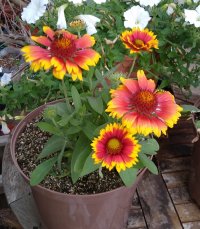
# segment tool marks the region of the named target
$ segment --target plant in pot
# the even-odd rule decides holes
[[[38,44],[23,46],[22,51],[26,61],[30,62],[31,70],[35,72],[43,71],[47,74],[52,74],[60,84],[59,90],[63,92],[64,98],[44,105],[31,112],[19,124],[15,129],[12,136],[10,146],[13,161],[23,176],[31,185],[34,198],[43,221],[43,226],[49,229],[78,228],[113,229],[125,227],[132,196],[146,168],[157,175],[157,169],[151,158],[158,151],[159,146],[154,136],[159,137],[167,131],[168,127],[173,127],[179,119],[182,108],[177,105],[172,94],[167,91],[156,89],[156,81],[148,79],[143,70],[135,68],[135,63],[158,48],[158,41],[154,33],[146,29],[134,28],[130,31],[126,30],[122,33],[120,39],[130,53],[133,61],[128,74],[116,73],[116,67],[107,70],[100,60],[101,56],[98,51],[101,47],[100,43],[95,44],[95,37],[85,33],[85,22],[80,19],[71,22],[71,28],[78,33],[76,34],[64,29],[54,30],[47,26],[43,26],[44,35],[31,37]],[[137,78],[128,78],[135,71]],[[125,50],[122,45],[121,50]]]

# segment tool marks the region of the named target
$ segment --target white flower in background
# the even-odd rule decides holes
[[[0,120],[1,130],[3,134],[9,134],[10,132],[10,130],[7,125],[6,122],[2,121],[0,117]]]
[[[194,3],[198,3],[200,0],[193,0]]]
[[[83,2],[84,1],[86,0],[68,0],[68,1],[73,3],[75,5],[81,5]]]
[[[10,83],[12,75],[11,73],[4,73],[2,77],[0,79],[0,86],[4,86]]]
[[[124,24],[125,28],[129,28],[138,27],[141,29],[145,28],[150,20],[151,18],[148,12],[144,10],[145,9],[139,6],[133,6],[128,10],[124,12],[124,17],[125,19]]]
[[[4,68],[0,67],[0,73],[4,70],[2,69]]]
[[[194,24],[195,27],[200,27],[200,5],[194,10],[189,10],[185,9],[184,11],[185,17],[185,21],[191,23],[189,24]]]
[[[169,15],[173,14],[174,12],[175,7],[176,9],[176,5],[173,3],[169,4],[168,3],[168,7],[166,13]]]
[[[78,19],[79,19],[85,22],[86,26],[86,30],[89,35],[93,35],[93,34],[97,33],[97,31],[95,27],[97,22],[98,24],[100,21],[100,19],[92,15],[79,15],[75,18]]]
[[[67,6],[67,4],[64,4],[58,8],[58,15],[57,28],[60,29],[66,29],[67,27],[67,25],[65,17],[64,11]]]
[[[174,0],[174,3],[178,3],[176,4],[180,5],[184,4],[186,0]]]
[[[153,7],[154,5],[158,5],[161,0],[137,0],[135,1],[139,2],[140,5],[144,6],[148,6]]]
[[[48,0],[31,0],[27,7],[23,8],[23,10],[21,16],[22,20],[27,22],[28,23],[34,23],[45,13],[48,2]]]
[[[94,0],[94,2],[98,4],[104,3],[108,0]]]

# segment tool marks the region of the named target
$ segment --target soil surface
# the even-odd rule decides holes
[[[60,178],[59,174],[58,174],[57,167],[55,166],[52,172],[53,175],[48,175],[45,179],[40,185],[46,188],[56,191],[64,193],[73,194],[91,194],[100,193],[112,190],[117,188],[123,186],[123,183],[116,170],[109,171],[106,169],[102,169],[103,177],[99,176],[99,171],[96,171],[79,179],[75,184],[73,184],[70,177],[66,176]],[[16,149],[16,156],[20,167],[25,174],[30,178],[30,174],[34,169],[40,162],[36,163],[36,159],[50,136],[49,134],[41,131],[35,124],[42,118],[39,117],[32,122],[28,124],[17,140]],[[57,176],[55,174],[59,175]]]

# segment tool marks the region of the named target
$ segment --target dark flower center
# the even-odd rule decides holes
[[[63,59],[68,59],[73,56],[76,50],[76,48],[73,40],[70,39],[63,36],[65,35],[61,34],[55,34],[55,39],[52,43],[50,49],[53,57],[54,56]]]
[[[157,103],[156,99],[155,94],[149,91],[142,91],[140,92],[134,96],[133,103],[134,108],[138,111],[145,114],[149,114],[153,111],[155,110]]]
[[[122,143],[118,140],[120,139],[115,138],[111,138],[107,143],[106,147],[107,149],[108,154],[114,155],[119,154],[121,153],[122,147]]]

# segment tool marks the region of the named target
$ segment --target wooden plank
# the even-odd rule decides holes
[[[167,159],[159,160],[158,164],[159,168],[162,173],[172,172],[186,170],[190,170],[191,166],[191,157],[178,157],[180,158]]]
[[[179,187],[168,189],[169,192],[174,204],[176,205],[177,204],[181,204],[191,202],[191,198],[189,194],[188,187],[186,186],[182,186],[180,187]]]
[[[181,220],[181,222],[185,223],[186,222],[196,221],[200,221],[200,209],[198,208],[196,204],[192,203],[186,203],[188,204],[184,204],[176,205],[176,208],[179,216]]]
[[[0,175],[0,194],[4,193],[2,179],[2,175]]]
[[[143,214],[141,207],[140,209],[131,209],[129,215],[127,226],[127,229],[143,228],[146,228],[146,225]]]
[[[25,229],[28,229],[36,227],[39,229],[41,228],[41,223],[39,215],[36,208],[35,203],[33,199],[32,195],[25,195],[27,196],[23,196],[23,198],[19,199],[16,201],[10,204],[11,209],[12,209],[19,221],[22,226],[23,224],[23,228]]]
[[[5,194],[6,194],[8,202],[23,228],[26,229],[34,228],[36,225],[39,229],[40,223],[41,221],[34,201],[32,196],[30,187],[29,186],[21,176],[17,169],[15,167],[11,159],[10,151],[9,149],[9,145],[6,145],[3,158],[2,169],[2,175]]]
[[[174,188],[187,185],[189,180],[189,171],[181,171],[179,172],[175,172],[162,174],[164,180],[168,188]]]
[[[17,220],[15,216],[12,212],[11,209],[7,208],[9,209],[1,209],[0,212],[0,228],[5,229],[7,228],[10,229],[8,228],[12,229],[10,228],[17,229],[23,229],[22,227]]]
[[[132,200],[132,208],[135,209],[141,209],[141,206],[139,202],[139,198],[137,192],[135,192],[135,193]]]
[[[138,192],[142,207],[144,213],[148,228],[151,229],[155,229],[172,228],[181,229],[182,227],[174,207],[172,203],[165,185],[161,175],[154,175],[147,172],[138,186]]]
[[[186,229],[199,229],[200,227],[200,221],[195,221],[197,222],[193,222],[183,223],[183,228]]]
[[[4,146],[9,142],[10,136],[11,135],[3,135],[1,136],[0,137],[0,146]]]
[[[21,198],[23,198],[24,195],[31,193],[31,190],[29,186],[22,177],[18,171],[15,167],[12,161],[9,148],[9,147],[8,143],[5,148],[4,153],[2,165],[2,174],[4,189],[5,192],[7,197],[8,203],[9,204]]]
[[[3,158],[4,146],[0,146],[0,163],[2,159]],[[1,169],[1,165],[0,167]]]
[[[167,143],[160,145],[160,149],[157,155],[157,157],[159,161],[165,159],[175,158],[180,157],[186,157],[191,156],[192,150],[193,150],[193,146],[191,144],[187,145],[175,145],[177,144],[171,145],[170,143],[166,144]]]

